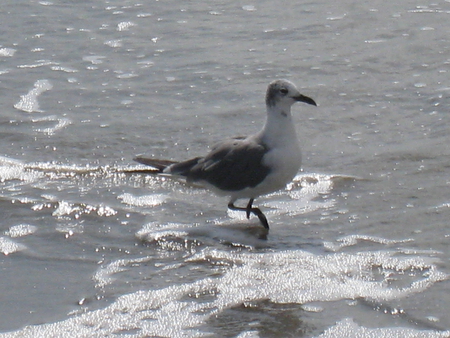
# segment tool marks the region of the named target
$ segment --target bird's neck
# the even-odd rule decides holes
[[[276,147],[288,145],[293,143],[297,143],[297,137],[294,123],[292,118],[290,106],[286,107],[267,107],[267,117],[265,125],[261,131],[261,135],[263,142],[272,147]]]

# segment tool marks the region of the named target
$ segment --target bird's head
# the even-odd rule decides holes
[[[266,105],[269,107],[274,107],[278,106],[283,107],[288,107],[292,106],[295,102],[302,102],[316,106],[316,102],[312,99],[306,96],[301,94],[293,83],[289,81],[285,80],[277,80],[270,83],[267,90],[266,97]]]

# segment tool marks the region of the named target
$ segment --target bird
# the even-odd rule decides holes
[[[248,220],[251,214],[257,216],[260,222],[268,232],[269,226],[267,218],[259,208],[253,206],[254,200],[259,197],[285,188],[287,184],[291,182],[301,167],[301,151],[290,108],[297,102],[302,102],[310,105],[317,106],[316,102],[311,98],[300,93],[296,86],[288,80],[280,79],[271,82],[268,86],[265,97],[266,109],[267,113],[265,123],[260,131],[252,135],[233,137],[215,144],[207,154],[180,162],[167,160],[162,160],[138,155],[133,159],[142,164],[150,166],[155,169],[157,173],[173,175],[184,177],[188,183],[196,183],[208,188],[218,195],[229,197],[228,208],[231,210],[244,211]],[[240,199],[249,199],[246,207],[236,206],[235,202]]]

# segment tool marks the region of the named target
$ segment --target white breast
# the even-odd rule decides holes
[[[291,182],[300,169],[301,163],[301,153],[299,145],[296,142],[288,147],[275,148],[268,152],[264,157],[264,164],[272,168],[271,172],[267,177],[265,181],[267,188],[271,190],[270,192],[282,189],[286,186],[287,183]]]

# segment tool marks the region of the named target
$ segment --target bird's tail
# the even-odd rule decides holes
[[[183,176],[188,177],[192,168],[198,163],[201,157],[197,157],[186,161],[179,162],[168,160],[163,160],[145,157],[140,155],[136,157],[135,156],[134,161],[143,164],[153,167],[155,170],[150,172],[158,174],[162,173]],[[169,168],[166,170],[164,169]]]
[[[145,157],[140,155],[137,155],[133,160],[139,163],[150,166],[156,169],[154,173],[161,173],[165,170],[164,169],[173,164],[177,163],[176,161],[164,160],[157,159]]]

